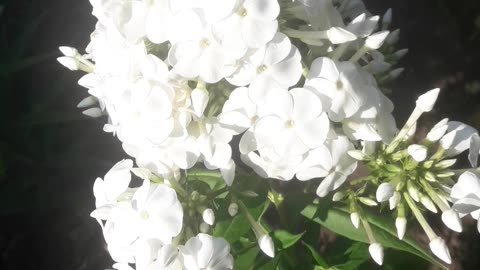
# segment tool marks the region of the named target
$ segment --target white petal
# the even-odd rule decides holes
[[[424,94],[421,95],[416,101],[416,106],[421,110],[424,112],[428,112],[432,110],[438,97],[440,91],[439,87],[429,91]]]
[[[274,244],[272,239],[268,234],[264,234],[258,239],[258,243],[260,248],[263,252],[263,253],[272,258],[274,258],[275,254],[275,249]]]
[[[451,257],[447,246],[444,240],[441,238],[437,236],[437,237],[430,241],[429,245],[432,252],[439,258],[448,264],[451,264]]]
[[[388,200],[393,196],[394,192],[394,190],[391,184],[389,183],[381,183],[377,189],[376,194],[376,198],[378,202],[384,202]]]
[[[248,19],[242,23],[241,29],[244,41],[247,46],[253,48],[258,48],[264,45],[273,38],[278,28],[278,21],[268,21],[252,19]]]
[[[457,212],[452,209],[447,209],[449,210],[444,211],[441,216],[442,220],[447,227],[457,232],[462,232],[462,224],[459,216]]]
[[[303,143],[307,146],[312,149],[318,147],[323,144],[326,138],[330,128],[330,122],[327,115],[324,113],[318,117],[307,122],[302,124],[298,124],[295,128],[298,135],[301,139]]]
[[[384,251],[382,246],[378,243],[374,243],[369,245],[369,252],[374,261],[379,265],[382,265],[383,263],[384,255]]]
[[[201,89],[195,88],[191,93],[192,105],[196,116],[198,117],[202,117],[209,100],[209,94],[207,90],[205,89]]]
[[[247,16],[251,16],[253,17],[260,18],[263,20],[272,20],[276,19],[280,12],[280,8],[279,4],[277,0],[247,0],[244,2],[244,6],[248,13]]]
[[[476,134],[473,134],[470,140],[470,146],[468,158],[472,167],[477,167],[479,152],[480,154],[480,137],[478,133],[474,133]]]
[[[415,161],[420,162],[424,161],[426,158],[428,153],[428,149],[426,146],[415,144],[413,144],[409,146],[407,150],[408,153]]]

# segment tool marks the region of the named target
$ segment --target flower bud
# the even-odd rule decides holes
[[[62,56],[64,57],[58,57],[57,60],[58,62],[72,71],[74,71],[79,70],[80,66],[80,64],[78,60],[74,58],[66,56]]]
[[[202,222],[199,227],[200,232],[203,233],[208,233],[210,228],[210,226],[204,222]]]
[[[383,264],[384,256],[384,250],[382,246],[378,243],[371,243],[369,247],[369,251],[370,255],[375,262],[379,265],[381,265]]]
[[[332,201],[337,202],[337,201],[341,201],[345,196],[346,195],[342,192],[335,192],[332,198]]]
[[[258,244],[263,253],[272,258],[275,256],[275,249],[274,244],[272,239],[269,234],[264,234],[258,238]]]
[[[214,211],[210,208],[206,208],[202,213],[202,217],[204,222],[209,225],[213,225],[215,221],[215,216]]]
[[[416,107],[422,111],[425,112],[430,112],[433,108],[438,97],[440,90],[439,88],[435,88],[421,95],[416,101]]]
[[[389,199],[389,204],[390,210],[392,210],[397,206],[401,199],[401,196],[399,192],[395,191],[394,191],[392,196]]]
[[[411,181],[408,181],[407,184],[407,190],[409,194],[414,201],[419,202],[420,200],[419,196],[419,192],[417,188]]]
[[[424,176],[427,181],[432,182],[436,182],[437,180],[435,176],[432,172],[428,171],[426,172],[425,172]]]
[[[357,230],[359,227],[360,221],[360,217],[358,213],[356,212],[354,212],[350,214],[350,218],[353,225]]]
[[[447,159],[439,162],[434,165],[435,168],[445,169],[450,167],[454,165],[455,164],[457,160],[455,159]]]
[[[386,29],[391,22],[392,20],[392,10],[390,7],[384,14],[382,18],[382,23]]]
[[[393,80],[397,78],[404,72],[404,68],[398,68],[391,70],[389,73],[389,78]]]
[[[424,206],[430,211],[434,213],[437,213],[437,210],[434,203],[433,202],[428,196],[421,194],[420,197],[420,201],[423,206]]]
[[[376,192],[376,198],[378,202],[384,202],[388,200],[393,196],[394,192],[394,190],[391,184],[389,183],[383,183],[379,185]]]
[[[91,108],[84,111],[81,113],[83,114],[90,117],[95,118],[101,117],[103,114],[100,108],[98,108],[94,107],[96,108]]]
[[[417,127],[417,122],[414,122],[404,138],[403,141],[407,141],[409,140],[415,135]]]
[[[408,153],[415,161],[420,162],[424,161],[426,159],[428,152],[428,150],[426,146],[415,144],[413,144],[409,146],[407,150]]]
[[[347,152],[349,156],[353,158],[354,159],[361,161],[368,160],[368,155],[366,154],[360,150],[351,150]]]
[[[340,44],[355,40],[358,37],[352,33],[342,28],[338,27],[333,27],[326,31],[326,33],[328,38],[332,44]]]
[[[371,50],[376,50],[380,48],[383,44],[390,32],[387,30],[383,30],[385,31],[380,31],[371,35],[368,37],[367,38],[365,42],[365,47],[366,47]]]
[[[409,50],[405,48],[403,49],[401,49],[397,51],[393,54],[397,59],[401,59],[402,58],[407,54]]]
[[[429,246],[433,254],[434,254],[439,258],[448,264],[451,264],[451,257],[447,246],[444,240],[438,236],[436,237],[430,241]]]
[[[407,222],[407,221],[405,217],[397,217],[395,221],[396,231],[397,229],[397,235],[400,240],[402,240],[406,232]]]
[[[228,208],[228,212],[231,217],[233,217],[237,215],[239,208],[239,207],[237,203],[231,203]]]
[[[458,232],[462,232],[462,224],[459,216],[457,212],[450,208],[443,212],[441,217],[444,224],[449,228],[454,231]]]
[[[448,118],[444,118],[431,128],[426,137],[427,140],[431,142],[436,142],[441,139],[446,132],[448,128]]]
[[[359,197],[358,200],[362,203],[368,206],[376,206],[379,204],[373,200],[369,198],[365,197]]]
[[[88,97],[87,97],[82,100],[77,104],[77,108],[86,108],[95,105],[97,103],[97,99],[95,97],[91,96],[90,96]]]
[[[191,93],[192,104],[194,112],[197,117],[202,117],[209,100],[209,94],[207,90],[206,89],[202,89],[196,88]]]
[[[392,45],[396,44],[399,40],[400,29],[395,29],[397,30],[392,31],[387,37],[385,41],[388,44]]]
[[[470,145],[468,158],[472,167],[477,167],[479,154],[480,150],[480,137],[478,133],[475,133],[471,136],[470,141]]]
[[[60,46],[59,49],[62,53],[63,54],[68,57],[77,57],[79,55],[78,50],[72,47],[64,46]]]

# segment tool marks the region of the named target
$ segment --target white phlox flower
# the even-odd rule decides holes
[[[469,214],[474,218],[478,220],[477,228],[480,233],[480,178],[476,174],[467,171],[460,176],[457,183],[452,187],[451,191],[450,196],[454,204],[453,204],[452,208],[456,211],[462,216]]]
[[[451,121],[447,123],[448,127],[446,133],[440,140],[440,144],[445,150],[445,154],[448,156],[455,156],[460,154],[469,148],[469,159],[473,168],[476,166],[477,161],[480,150],[478,139],[478,131],[474,128],[470,126],[460,122],[455,121]]]
[[[353,116],[366,102],[365,92],[365,88],[371,87],[358,71],[354,64],[350,62],[336,62],[326,57],[322,57],[314,60],[307,78],[305,85],[314,89],[323,96],[325,101],[329,105],[325,108],[328,113],[329,117],[332,121],[339,122],[346,118]]]
[[[93,192],[96,199],[95,204],[97,208],[109,204],[115,204],[117,200],[128,189],[131,179],[131,174],[130,172],[133,167],[133,161],[128,159],[127,160],[123,160],[115,164],[106,174],[103,180],[100,178],[96,178],[93,188]]]
[[[357,161],[349,156],[347,152],[354,149],[353,146],[345,136],[339,136],[335,138],[327,140],[325,145],[310,151],[308,155],[301,166],[301,170],[297,174],[297,178],[300,180],[307,180],[321,177],[325,177],[322,181],[317,189],[317,196],[324,197],[330,192],[340,187],[351,173],[356,169]]]
[[[189,239],[184,246],[179,247],[183,264],[183,269],[188,270],[198,270],[202,269],[223,270],[233,269],[233,258],[230,252],[230,245],[222,238],[213,237],[206,234],[201,233],[196,236]]]
[[[272,113],[259,119],[253,130],[258,146],[263,147],[272,147],[279,156],[287,155],[301,155],[312,149],[321,146],[326,139],[329,129],[329,121],[327,116],[322,110],[322,104],[320,98],[312,91],[302,88],[296,88],[286,92],[280,92],[273,96],[269,97],[269,103],[266,107],[270,108]]]
[[[271,87],[270,84],[276,84],[278,87],[287,88],[296,84],[301,77],[302,71],[301,57],[297,48],[292,45],[288,37],[281,33],[277,33],[270,42],[264,46],[249,53],[243,58],[245,58],[234,73],[226,80],[237,86],[243,86],[250,84],[251,93],[254,97],[259,95],[262,96],[263,90]]]
[[[213,29],[215,36],[221,40],[223,45],[228,48],[232,53],[237,54],[249,48],[260,48],[268,42],[272,40],[278,29],[277,17],[280,11],[280,7],[277,0],[225,0],[225,2],[230,2],[235,3],[232,13],[224,19],[214,24]]]

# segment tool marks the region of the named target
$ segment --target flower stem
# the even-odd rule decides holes
[[[417,207],[413,200],[408,193],[404,192],[403,195],[406,201],[413,213],[419,223],[429,238],[431,240],[433,240],[437,236],[425,218]]]

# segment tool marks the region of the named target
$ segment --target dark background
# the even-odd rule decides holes
[[[58,45],[69,45],[84,50],[95,23],[88,0],[2,0],[1,4],[4,8],[0,16],[0,270],[21,269],[104,269],[112,266],[98,224],[88,216],[94,207],[92,185],[97,176],[102,177],[115,162],[125,157],[117,140],[102,131],[103,122],[84,117],[76,105],[88,93],[76,84],[81,74],[67,71],[54,60],[59,56]],[[422,118],[421,131],[443,117],[464,121],[480,129],[480,0],[453,1],[449,0],[426,1],[406,0],[366,0],[368,9],[375,14],[382,14],[389,6],[394,8],[393,28],[401,28],[401,39],[399,48],[408,47],[410,52],[401,64],[407,70],[390,88],[394,91],[391,97],[396,105],[395,114],[398,122],[402,123],[414,107],[414,101],[418,94],[435,87],[443,88],[435,111]],[[449,232],[436,219],[438,229],[448,241],[455,261],[451,269],[480,269],[480,238],[473,223],[467,221],[465,232],[460,234]]]

